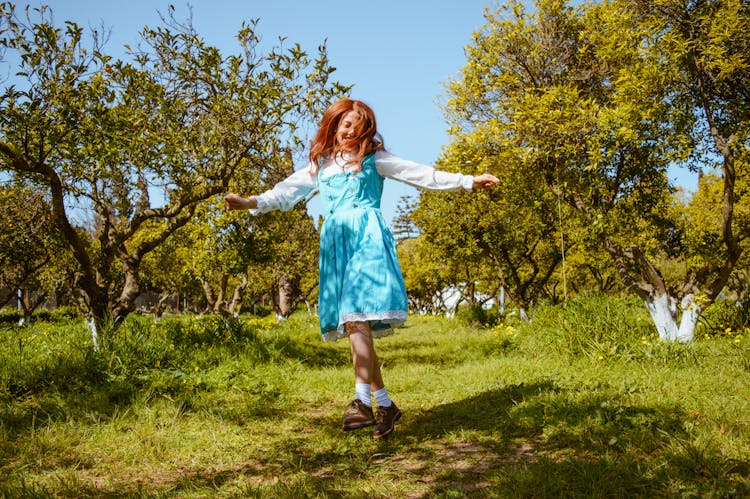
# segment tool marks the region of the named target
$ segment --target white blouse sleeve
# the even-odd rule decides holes
[[[278,183],[271,189],[255,197],[258,203],[258,208],[249,210],[254,215],[264,213],[275,210],[287,211],[303,199],[308,200],[318,192],[317,175],[310,173],[309,166],[296,171],[284,180]]]
[[[384,177],[399,181],[420,189],[445,191],[466,190],[472,190],[474,179],[473,175],[466,175],[458,173],[453,173],[437,170],[429,166],[400,158],[383,150],[375,152],[376,170]]]

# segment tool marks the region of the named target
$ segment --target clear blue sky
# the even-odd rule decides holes
[[[457,75],[465,63],[464,50],[473,34],[484,22],[484,7],[495,4],[494,0],[384,0],[368,2],[329,0],[194,0],[190,3],[173,0],[177,19],[186,19],[192,6],[194,26],[209,44],[216,45],[226,54],[239,51],[235,36],[243,20],[260,19],[258,30],[265,43],[271,44],[284,35],[289,43],[299,42],[310,54],[326,39],[330,61],[337,69],[334,78],[345,84],[355,85],[350,96],[365,101],[373,107],[387,148],[396,155],[432,166],[447,142],[446,126],[439,103],[444,93],[444,84]],[[57,25],[68,19],[86,27],[106,27],[112,29],[107,51],[119,57],[123,44],[136,44],[142,26],[159,24],[158,11],[166,12],[169,3],[150,0],[52,0],[45,3],[51,7]],[[387,221],[393,217],[398,199],[403,195],[417,193],[413,188],[388,180],[382,208]],[[313,200],[310,211],[319,209]]]
[[[388,149],[396,155],[429,165],[434,164],[448,140],[444,118],[439,104],[445,93],[444,84],[458,75],[465,62],[464,49],[470,43],[472,34],[483,25],[485,7],[498,5],[496,0],[382,0],[375,2],[328,0],[195,0],[188,2],[173,1],[177,19],[186,19],[192,6],[193,25],[209,44],[216,45],[226,54],[239,51],[235,36],[243,20],[260,19],[258,29],[265,44],[273,45],[280,35],[286,37],[288,43],[298,42],[311,54],[326,39],[330,61],[337,69],[334,78],[345,84],[354,85],[351,96],[365,101],[373,107]],[[58,25],[69,19],[85,27],[105,27],[111,30],[108,52],[121,57],[123,45],[137,43],[142,26],[159,24],[159,11],[166,12],[169,3],[151,0],[51,0],[45,3],[51,7]],[[382,208],[387,221],[393,218],[398,200],[402,195],[416,195],[416,189],[387,180]],[[669,174],[679,184],[694,190],[697,179],[684,169],[673,169]],[[321,208],[316,199],[310,203],[310,213],[317,214]]]

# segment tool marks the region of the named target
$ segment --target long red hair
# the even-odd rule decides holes
[[[374,113],[368,105],[361,101],[344,98],[332,104],[324,113],[315,136],[311,143],[309,158],[311,163],[312,173],[317,173],[320,161],[344,153],[353,155],[353,162],[358,165],[358,172],[361,168],[361,163],[365,156],[375,151],[384,149],[384,145],[377,131],[377,126]],[[357,112],[361,118],[354,137],[341,143],[336,143],[336,133],[341,119],[351,111]]]

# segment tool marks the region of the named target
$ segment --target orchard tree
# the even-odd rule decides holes
[[[668,300],[669,319],[676,319],[676,300],[682,298],[683,320],[676,334],[677,339],[688,340],[693,337],[694,325],[702,309],[717,298],[728,282],[741,257],[750,233],[750,90],[747,84],[750,79],[750,4],[742,0],[730,0],[721,2],[664,0],[649,2],[623,1],[617,10],[634,12],[638,28],[648,33],[653,41],[649,47],[652,60],[663,61],[670,77],[665,83],[664,102],[685,110],[686,142],[696,144],[697,154],[693,152],[691,166],[695,169],[709,171],[716,167],[720,189],[712,198],[715,213],[721,213],[704,224],[719,233],[710,255],[695,250],[688,253],[689,263],[686,279],[678,289],[675,297]],[[694,230],[696,226],[690,222],[685,229]]]
[[[431,289],[435,306],[449,313],[455,313],[462,302],[472,307],[481,305],[484,296],[495,296],[499,288],[499,282],[492,267],[488,265],[480,246],[482,227],[477,226],[476,212],[471,208],[472,198],[463,194],[444,193],[440,196],[425,191],[420,198],[420,207],[413,213],[412,217],[422,233],[415,241],[417,250],[406,263],[424,267],[425,268],[403,268],[408,294],[410,289],[421,290],[418,296],[440,284],[440,289]]]
[[[723,238],[722,227],[717,221],[725,184],[720,174],[716,172],[708,172],[700,176],[696,193],[682,206],[680,230],[683,235],[682,244],[688,259],[680,262],[689,268],[698,268],[708,265],[718,270],[724,263],[724,255],[716,251],[716,247],[721,247]],[[741,256],[738,260],[728,281],[726,291],[735,295],[738,300],[747,300],[750,283],[747,277],[749,255],[747,251],[750,240],[744,238],[741,242]],[[749,171],[746,167],[738,177],[734,188],[740,193],[739,198],[748,199],[750,195],[747,175]],[[738,220],[750,218],[750,203],[735,205],[734,215]]]
[[[190,270],[189,263],[194,253],[190,242],[189,231],[190,223],[179,229],[170,237],[152,251],[144,256],[141,266],[141,288],[144,293],[148,293],[159,296],[155,303],[150,304],[150,312],[154,314],[155,321],[159,321],[169,306],[175,311],[182,312],[188,310],[188,302],[194,306],[199,286],[193,274]]]
[[[227,245],[224,235],[228,229],[223,203],[219,201],[201,204],[191,222],[181,229],[180,243],[184,250],[185,257],[181,261],[181,272],[200,284],[203,296],[201,309],[202,313],[234,313],[233,309],[229,310],[229,294],[238,294],[232,290],[236,286],[243,288],[248,283],[241,277],[247,267],[244,248]]]
[[[428,313],[436,314],[441,311],[445,311],[444,304],[440,302],[441,292],[450,285],[445,276],[445,265],[440,261],[429,258],[429,251],[427,240],[423,235],[415,238],[404,239],[397,247],[398,257],[401,266],[408,298],[409,308],[423,314]]]
[[[487,292],[487,283],[481,280],[481,269],[471,260],[463,259],[450,251],[454,246],[448,247],[431,240],[429,235],[422,234],[416,238],[403,241],[397,248],[402,269],[410,308],[422,313],[440,313],[455,314],[462,303],[472,306],[478,306],[495,295],[494,291]]]
[[[428,192],[422,194],[419,207],[413,214],[414,220],[433,246],[441,247],[441,256],[457,262],[449,268],[460,268],[461,262],[472,262],[477,274],[473,278],[483,283],[483,291],[496,297],[501,286],[525,319],[541,298],[551,298],[548,285],[561,263],[564,246],[560,245],[559,223],[563,214],[558,208],[557,197],[544,186],[537,173],[508,167],[518,163],[519,150],[486,130],[476,129],[461,135],[455,127],[451,130],[456,136],[440,160],[443,169],[458,171],[488,171],[500,178],[500,185],[489,191],[469,194],[457,194],[437,196]],[[461,283],[463,276],[457,275],[451,280],[455,284]],[[569,209],[565,206],[565,223]]]
[[[720,293],[739,257],[750,227],[746,219],[734,216],[736,204],[746,202],[736,189],[738,170],[746,169],[748,108],[748,6],[746,2],[614,1],[573,8],[558,0],[541,0],[531,15],[520,2],[511,2],[487,15],[488,23],[475,35],[461,79],[451,83],[448,109],[460,134],[480,129],[494,136],[497,143],[509,142],[524,153],[509,168],[538,173],[548,189],[558,193],[580,216],[583,224],[612,259],[624,284],[643,299],[663,340],[691,340],[700,311]],[[722,240],[712,249],[717,258],[695,260],[677,280],[666,282],[658,263],[684,257],[680,221],[672,209],[674,187],[670,185],[666,169],[671,165],[712,168],[711,157],[720,157],[724,191],[720,203]]]
[[[244,23],[238,34],[239,54],[226,56],[198,36],[190,22],[176,22],[173,9],[157,28],[144,28],[139,46],[130,49],[131,61],[116,60],[104,53],[98,30],[92,32],[88,44],[83,29],[70,20],[61,27],[54,26],[50,10],[44,7],[17,13],[14,5],[3,2],[0,6],[0,44],[15,65],[16,83],[6,88],[0,98],[0,168],[45,190],[51,201],[54,223],[78,265],[77,282],[92,320],[92,336],[107,319],[116,323],[130,312],[141,289],[140,268],[143,258],[192,218],[198,204],[227,190],[231,180],[241,172],[245,182],[261,183],[290,151],[303,146],[299,131],[345,88],[329,81],[332,71],[323,45],[313,60],[297,45],[262,50],[256,22]],[[95,244],[89,247],[75,228],[72,207],[94,214]]]
[[[274,212],[255,217],[245,212],[230,212],[224,209],[223,203],[206,203],[200,207],[195,218],[183,228],[180,237],[185,248],[184,271],[200,282],[205,298],[205,312],[233,314],[238,313],[246,294],[268,297],[279,319],[284,319],[293,312],[300,301],[308,302],[312,293],[317,287],[317,257],[319,238],[312,219],[302,205],[288,212]]]
[[[319,236],[312,218],[307,214],[304,205],[288,211],[264,215],[260,222],[265,226],[261,229],[273,235],[269,249],[272,253],[271,261],[264,267],[266,272],[270,271],[272,304],[278,319],[283,320],[293,313],[299,303],[306,303],[309,309],[318,288],[318,264]],[[263,271],[256,265],[249,269],[249,276],[262,275]],[[253,268],[258,269],[254,274]],[[282,239],[277,236],[283,234]]]
[[[46,300],[55,289],[55,282],[51,277],[56,274],[71,276],[72,272],[65,266],[69,256],[60,236],[55,230],[49,203],[41,193],[26,185],[3,185],[0,191],[0,224],[3,228],[0,238],[0,286],[21,293],[20,301],[25,321],[29,320],[34,310]]]

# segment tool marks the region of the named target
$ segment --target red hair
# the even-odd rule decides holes
[[[342,153],[348,153],[353,155],[353,162],[359,165],[358,172],[365,156],[375,151],[384,149],[384,145],[378,134],[375,116],[371,108],[365,102],[344,98],[330,105],[324,113],[315,136],[311,143],[309,158],[312,165],[312,173],[317,173],[320,161],[330,158]],[[336,134],[339,124],[343,117],[352,111],[357,112],[361,119],[355,131],[354,137],[341,143],[336,143]]]

